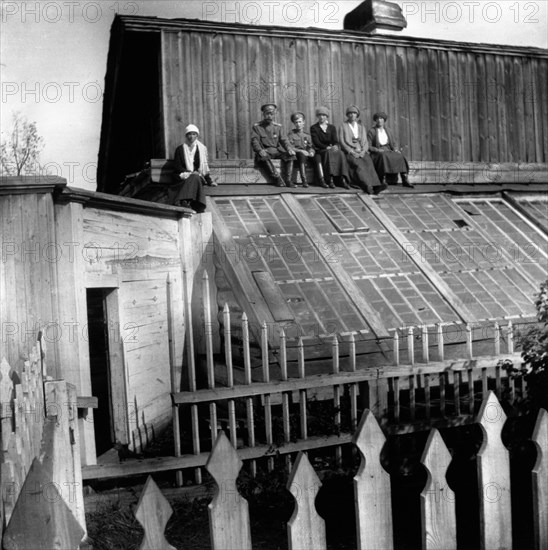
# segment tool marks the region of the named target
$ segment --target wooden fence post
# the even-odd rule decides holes
[[[243,464],[241,460],[225,434],[221,431],[218,435],[205,467],[214,479],[217,485],[216,493],[208,507],[211,541],[213,550],[251,550],[251,537],[248,506],[247,502],[238,492],[236,485],[237,476]]]
[[[315,500],[321,486],[319,478],[310,464],[306,454],[300,451],[287,484],[288,489],[294,497],[296,505],[293,514],[288,523],[288,550],[326,550],[326,543],[325,521],[318,514],[315,507]]]
[[[548,548],[548,412],[544,409],[540,409],[534,430],[532,439],[537,450],[537,459],[532,472],[533,496],[533,509],[535,541],[535,550],[542,550]]]
[[[354,489],[358,550],[393,550],[393,536],[390,477],[380,463],[380,454],[386,439],[375,418],[370,410],[365,410],[363,414],[353,440],[362,455],[362,460],[357,474],[354,478]]]
[[[423,550],[451,550],[457,548],[456,529],[455,498],[454,492],[447,486],[446,473],[452,458],[438,430],[433,428],[430,432],[421,460],[427,471],[428,477],[425,487],[421,493],[422,546]]]
[[[166,525],[173,512],[171,505],[163,495],[151,476],[149,476],[140,497],[135,513],[135,517],[142,526],[145,532],[145,535],[139,550],[177,550],[166,541],[164,534]]]
[[[480,505],[480,541],[482,550],[512,550],[510,477],[509,454],[501,439],[501,432],[507,418],[495,394],[491,390],[483,403],[479,412],[477,421],[481,426],[483,434],[483,442],[477,456],[478,482]]]

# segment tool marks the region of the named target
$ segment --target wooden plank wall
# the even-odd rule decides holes
[[[548,69],[548,60],[536,54],[524,55],[485,48],[449,48],[445,45],[376,44],[347,37],[324,39],[275,35],[260,36],[235,31],[228,33],[189,29],[177,32],[165,29],[162,34],[162,67],[167,155],[171,156],[183,137],[184,128],[189,122],[198,125],[211,157],[217,159],[251,159],[250,132],[253,124],[261,119],[260,105],[271,100],[279,105],[278,121],[287,129],[291,128],[290,115],[295,109],[304,111],[310,124],[314,122],[314,107],[323,103],[332,109],[331,122],[337,125],[343,122],[346,105],[353,103],[361,108],[363,124],[369,128],[374,112],[383,109],[389,115],[388,125],[399,138],[400,146],[410,160],[420,161],[545,163],[547,159],[548,82],[542,76]]]
[[[65,240],[56,241],[54,234],[53,219],[53,204],[51,194],[46,193],[6,195],[0,197],[0,234],[2,238],[2,246],[0,262],[0,316],[2,332],[1,337],[2,348],[0,360],[4,357],[16,372],[21,373],[26,359],[36,342],[39,330],[43,327],[45,342],[49,349],[49,375],[56,376],[57,356],[56,343],[62,336],[63,327],[56,312],[55,294],[51,292],[51,286],[55,284],[56,264],[62,255],[68,255],[69,247],[63,247]]]
[[[126,386],[130,444],[137,449],[144,447],[171,419],[171,388],[168,325],[167,283],[169,278],[171,285],[171,309],[173,344],[173,361],[176,371],[176,385],[185,384],[187,376],[182,374],[186,366],[185,327],[182,279],[187,277],[196,327],[196,354],[205,354],[201,284],[204,268],[209,272],[212,294],[214,289],[213,253],[204,254],[212,237],[211,215],[206,214],[188,219],[177,220],[89,207],[84,209],[82,214],[83,240],[86,244],[85,257],[89,258],[85,265],[87,287],[118,287],[118,327],[111,327],[117,334],[122,347],[125,380],[118,380]],[[213,313],[214,333],[218,334],[216,299]],[[218,335],[214,345],[215,352],[219,347]]]
[[[119,327],[114,327],[122,342],[126,370],[125,375],[130,441],[137,448],[144,447],[154,434],[171,420],[170,396],[170,369],[167,318],[167,278],[169,273],[175,299],[173,303],[173,314],[176,364],[181,365],[184,342],[180,251],[179,251],[178,221],[122,212],[115,212],[93,208],[85,208],[83,215],[84,242],[94,246],[86,254],[93,260],[86,263],[86,274],[89,280],[92,274],[95,286],[111,286],[112,274],[116,272],[119,291]]]

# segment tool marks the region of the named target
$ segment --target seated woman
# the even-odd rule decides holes
[[[195,125],[191,124],[185,128],[185,142],[176,149],[174,157],[174,170],[176,183],[169,189],[170,203],[176,205],[191,208],[200,214],[206,210],[206,200],[203,185],[216,186],[217,184],[212,181],[209,172],[207,148],[198,140],[199,130]]]
[[[345,156],[340,149],[336,126],[328,123],[329,111],[326,107],[319,107],[316,111],[318,122],[311,126],[310,131],[314,147],[316,151],[315,159],[319,174],[321,187],[328,188],[326,187],[335,188],[333,178],[338,178],[341,182],[343,188],[348,189],[350,188],[348,183],[349,179],[348,167]]]
[[[396,144],[392,134],[384,127],[388,116],[383,112],[379,112],[372,117],[377,124],[368,131],[367,136],[369,144],[369,151],[379,178],[383,184],[386,178],[387,183],[397,183],[397,178],[398,172],[401,176],[403,187],[414,187],[408,180],[409,165],[406,159],[400,152],[396,150]]]
[[[367,193],[372,193],[377,194],[386,189],[386,185],[381,184],[368,151],[368,143],[365,128],[358,120],[360,113],[359,109],[354,105],[350,105],[346,111],[347,121],[342,124],[339,131],[339,138],[342,151],[346,154],[350,177],[351,184],[357,186]]]

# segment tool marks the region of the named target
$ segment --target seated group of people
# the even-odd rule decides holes
[[[293,113],[291,117],[294,127],[286,137],[283,132],[282,126],[274,121],[277,110],[276,104],[264,104],[262,108],[263,120],[253,126],[251,144],[256,156],[256,161],[264,165],[278,186],[296,187],[296,182],[293,176],[293,163],[297,161],[303,187],[309,187],[306,174],[306,166],[308,158],[313,158],[320,187],[335,188],[336,183],[347,190],[351,187],[361,188],[364,192],[376,194],[387,188],[387,183],[396,183],[400,173],[403,186],[413,187],[408,178],[409,167],[406,159],[395,147],[395,143],[391,134],[385,127],[387,116],[383,111],[374,115],[375,126],[366,132],[364,126],[359,122],[360,110],[354,105],[349,106],[346,111],[347,120],[338,129],[328,121],[330,114],[328,107],[320,107],[316,110],[317,122],[310,127],[310,135],[304,131],[305,115],[301,112]],[[278,172],[271,159],[282,159],[282,173]]]
[[[274,103],[262,105],[263,120],[253,126],[251,143],[257,163],[265,167],[278,186],[296,187],[296,180],[293,176],[293,168],[296,161],[303,188],[308,186],[306,167],[308,159],[313,159],[320,188],[335,188],[336,183],[346,190],[352,187],[359,188],[368,193],[377,194],[386,189],[388,183],[395,184],[400,173],[403,186],[413,187],[408,178],[409,167],[406,158],[396,150],[393,136],[384,126],[388,116],[382,112],[374,114],[375,126],[367,131],[359,121],[360,111],[354,104],[346,109],[347,120],[338,129],[328,122],[330,113],[326,106],[316,109],[317,122],[310,127],[310,134],[304,131],[305,115],[301,112],[295,112],[290,116],[294,127],[286,137],[280,124],[273,121],[278,109]],[[191,123],[185,130],[185,142],[176,149],[174,158],[175,184],[169,190],[171,204],[191,208],[200,213],[206,209],[204,186],[216,186],[210,176],[207,149],[198,139],[199,129]],[[282,174],[278,171],[272,162],[273,158],[282,160]]]

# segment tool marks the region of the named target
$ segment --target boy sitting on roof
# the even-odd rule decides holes
[[[277,105],[269,103],[262,106],[263,120],[253,125],[252,132],[251,144],[256,156],[256,162],[266,165],[269,175],[275,180],[278,187],[286,187],[286,181],[289,187],[296,187],[291,182],[291,175],[294,161],[296,160],[295,153],[283,132],[282,126],[273,120],[277,111]],[[282,159],[282,177],[273,164],[271,159]]]

